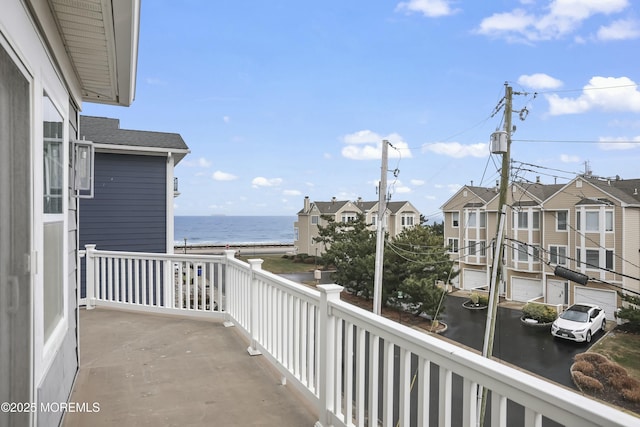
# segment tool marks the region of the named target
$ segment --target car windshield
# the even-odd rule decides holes
[[[569,309],[562,313],[560,316],[562,319],[578,322],[587,322],[588,320],[588,313]]]

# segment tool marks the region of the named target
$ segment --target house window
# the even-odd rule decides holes
[[[480,220],[480,228],[486,228],[486,212],[480,212],[479,218]]]
[[[311,218],[311,224],[313,225],[317,225],[319,222],[319,216],[317,215],[312,215]]]
[[[448,251],[451,253],[458,253],[459,249],[458,240],[457,238],[449,238],[448,241]]]
[[[470,240],[468,241],[467,254],[471,256],[475,256],[476,254],[476,241],[474,240]]]
[[[605,257],[605,268],[612,270],[614,269],[614,255],[612,250],[606,250]]]
[[[599,230],[599,212],[597,211],[587,211],[585,214],[585,231],[592,232],[598,232]]]
[[[515,248],[516,252],[516,254],[514,254],[514,258],[518,260],[516,261],[523,262],[527,262],[528,258],[527,245],[523,243],[518,243],[517,247]]]
[[[373,213],[371,217],[371,224],[374,226],[378,225],[377,224],[377,218],[378,220],[377,215],[378,217],[377,212],[375,213]]]
[[[298,227],[294,227],[294,241],[298,241],[299,239],[299,231]]]
[[[65,299],[64,284],[64,231],[63,198],[64,178],[63,119],[48,95],[44,92],[43,97],[43,207],[44,214],[43,237],[43,275],[45,279],[43,289],[43,312],[42,323],[45,343],[51,338],[56,328],[64,318],[64,303]]]
[[[356,214],[352,212],[344,212],[341,218],[343,223],[345,223],[352,222],[356,220]]]
[[[614,231],[613,230],[613,211],[606,211],[605,214],[605,231],[610,232]]]
[[[549,249],[550,258],[549,260],[551,264],[560,265],[566,265],[567,261],[566,257],[567,255],[567,248],[564,246],[550,246]]]
[[[412,215],[403,215],[401,219],[402,226],[409,227],[414,225],[414,216]]]
[[[581,218],[580,211],[577,211],[576,214],[576,230],[581,230]]]
[[[540,227],[540,212],[538,211],[533,211],[532,214],[532,225],[534,230],[538,230]]]
[[[481,257],[485,257],[486,255],[486,241],[480,241],[478,242],[479,248],[479,254]]]
[[[595,269],[599,268],[600,264],[599,255],[600,257],[600,251],[598,250],[587,249],[586,252],[586,268],[589,269]]]
[[[459,212],[452,212],[452,227],[459,227]]]
[[[528,212],[526,211],[521,211],[517,213],[518,229],[527,229],[528,227]]]
[[[469,212],[468,215],[467,226],[470,227],[476,227],[476,212]]]
[[[566,231],[567,229],[567,222],[568,212],[566,211],[557,211],[556,214],[556,231]]]

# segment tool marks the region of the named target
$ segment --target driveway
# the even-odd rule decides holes
[[[590,344],[578,343],[568,340],[554,339],[548,329],[540,330],[522,325],[520,321],[521,311],[517,309],[498,307],[493,353],[494,357],[568,387],[575,388],[570,375],[569,370],[575,355],[586,351],[603,336],[602,332],[596,335]],[[446,308],[440,319],[449,326],[443,336],[477,350],[482,351],[487,310],[470,310],[463,308],[462,304],[466,298],[449,295],[446,300]]]

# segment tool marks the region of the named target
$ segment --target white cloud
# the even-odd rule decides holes
[[[300,196],[302,193],[298,190],[284,190],[283,193],[284,195],[289,196]]]
[[[625,40],[639,38],[640,36],[640,25],[635,21],[622,19],[613,22],[608,26],[601,26],[598,31],[596,36],[599,40],[603,40],[607,41],[612,40]]]
[[[543,12],[536,10],[536,2],[520,2],[525,8],[517,8],[509,12],[496,13],[482,20],[476,32],[491,37],[504,37],[510,41],[530,42],[557,39],[576,32],[583,22],[595,15],[608,15],[621,12],[629,6],[628,0],[552,0]],[[578,40],[585,40],[581,36],[576,36]]]
[[[212,162],[207,159],[203,157],[200,157],[198,160],[198,166],[207,168],[211,166]]]
[[[219,171],[215,171],[212,175],[212,178],[217,181],[229,181],[236,180],[237,176],[234,175],[229,173],[224,172],[217,170]]]
[[[563,83],[561,81],[543,73],[537,73],[529,75],[521,75],[518,79],[518,83],[523,86],[538,90],[547,89],[555,89],[561,87]]]
[[[589,82],[583,89],[583,93],[576,98],[562,98],[556,94],[547,94],[546,97],[549,103],[549,114],[553,115],[574,114],[583,113],[593,109],[597,109],[605,111],[640,112],[640,92],[637,87],[636,83],[627,77],[601,77],[597,76],[592,78]]]
[[[620,137],[615,138],[605,137],[600,138],[600,142],[598,144],[599,148],[606,151],[621,150],[627,150],[636,148],[640,147],[640,136],[632,138]]]
[[[343,157],[355,160],[364,160],[381,159],[382,153],[382,140],[388,140],[391,145],[388,150],[388,158],[411,158],[412,154],[407,143],[403,141],[402,137],[396,133],[392,133],[385,136],[380,135],[370,130],[362,130],[351,134],[344,135],[342,138],[347,145],[341,151]]]
[[[425,184],[425,182],[424,180],[416,179],[411,179],[410,181],[411,185],[417,186],[421,186]]]
[[[257,177],[252,180],[252,185],[254,188],[265,187],[274,187],[278,186],[284,181],[280,178],[273,178]]]
[[[566,163],[577,163],[581,161],[579,156],[576,155],[562,154],[561,153],[560,158],[561,162]]]
[[[229,116],[225,115],[224,117],[223,115],[223,120],[225,123],[229,123],[231,120],[231,118]]]
[[[489,156],[489,148],[487,143],[480,143],[465,145],[455,142],[437,142],[435,143],[425,144],[423,147],[423,152],[429,151],[434,153],[456,158],[461,158],[471,156],[480,158]]]
[[[408,1],[400,2],[396,7],[396,11],[403,11],[408,14],[415,12],[421,13],[426,17],[438,17],[451,15],[459,11],[456,9],[452,9],[450,0],[410,0]]]

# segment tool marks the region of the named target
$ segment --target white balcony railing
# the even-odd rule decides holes
[[[576,393],[434,337],[373,314],[340,300],[341,286],[322,285],[312,289],[261,270],[262,260],[238,261],[230,250],[221,256],[172,255],[99,251],[88,244],[86,275],[88,308],[101,305],[193,316],[218,317],[239,328],[250,341],[249,354],[266,356],[289,382],[319,409],[317,426],[428,426],[476,426],[479,412],[479,390],[489,390],[488,419],[491,426],[531,426],[554,425],[577,426],[627,426],[639,424],[639,419]]]

